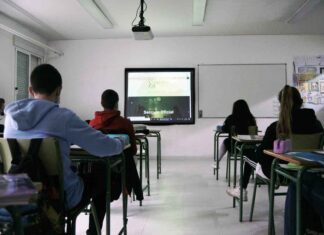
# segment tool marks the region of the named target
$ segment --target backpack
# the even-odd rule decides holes
[[[46,174],[45,169],[43,165],[38,156],[42,140],[43,139],[31,139],[29,147],[26,156],[22,156],[21,150],[17,140],[15,139],[8,139],[9,148],[12,154],[12,166],[8,173],[12,174],[25,173],[30,177],[32,181],[37,181],[42,183],[42,190],[39,192],[38,201],[37,203],[39,208],[40,222],[41,227],[40,228],[41,234],[54,234],[52,235],[64,234],[64,208],[60,207],[62,206],[59,189],[59,180],[58,176],[50,177]]]

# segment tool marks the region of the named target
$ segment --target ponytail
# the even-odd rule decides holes
[[[279,95],[280,109],[279,117],[279,121],[277,123],[277,138],[283,139],[290,138],[292,132],[291,128],[292,114],[292,110],[294,107],[293,94],[292,87],[291,87],[287,85],[280,91]]]

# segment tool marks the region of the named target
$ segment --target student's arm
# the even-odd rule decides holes
[[[66,135],[69,142],[78,145],[89,153],[99,157],[116,155],[123,151],[124,144],[121,140],[107,137],[107,136],[89,126],[89,125],[74,114],[73,114],[69,120],[66,124]]]
[[[230,133],[231,129],[231,127],[233,124],[232,120],[232,116],[231,115],[226,118],[223,126],[222,129],[223,132]]]

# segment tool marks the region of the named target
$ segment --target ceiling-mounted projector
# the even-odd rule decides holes
[[[137,10],[136,15],[132,23],[132,30],[135,40],[152,40],[153,38],[153,34],[151,30],[150,26],[145,25],[145,22],[144,13],[147,8],[145,1],[146,0],[140,0],[140,6],[139,6],[141,10],[140,11],[138,16],[138,11],[139,7]],[[138,24],[136,25],[133,24],[137,17],[139,17],[140,20]]]
[[[152,32],[150,26],[142,25],[144,26],[138,25],[132,27],[132,31],[134,35],[135,40],[150,40],[154,37]]]

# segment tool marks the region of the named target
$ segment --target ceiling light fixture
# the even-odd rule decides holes
[[[108,11],[100,0],[78,0],[80,4],[104,29],[111,28],[113,27],[113,25],[110,20],[108,16],[109,16]]]
[[[295,12],[288,17],[285,21],[287,23],[294,23],[303,18],[312,11],[315,7],[317,5],[322,1],[320,0],[305,0],[296,10]]]
[[[147,6],[144,0],[140,0],[140,5],[137,10],[136,15],[132,23],[132,31],[134,35],[135,40],[152,40],[153,38],[154,37],[152,32],[150,26],[145,25],[144,11],[145,12],[147,8]],[[139,16],[140,20],[138,24],[136,25],[133,24],[137,17],[139,8],[140,8],[140,11]],[[145,10],[144,8],[145,5]]]
[[[193,23],[191,23],[195,26],[198,26],[203,25],[204,21],[205,14],[207,2],[207,0],[193,0]]]

